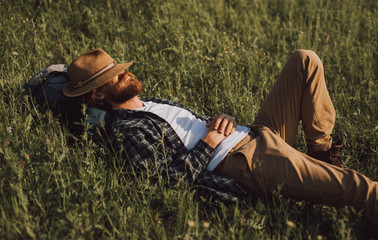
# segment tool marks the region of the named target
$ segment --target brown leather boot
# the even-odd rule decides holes
[[[340,141],[339,141],[332,145],[332,146],[329,150],[325,151],[315,151],[310,148],[312,147],[308,147],[307,155],[314,158],[331,164],[337,166],[341,168],[345,168],[344,163],[341,158],[341,151],[344,146],[342,142]]]

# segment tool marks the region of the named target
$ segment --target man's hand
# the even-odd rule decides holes
[[[203,142],[204,141],[214,148],[216,148],[225,138],[236,130],[237,123],[236,123],[235,119],[225,114],[220,114],[222,115],[215,115],[212,121],[209,122],[205,125],[208,129],[208,134],[203,138]]]
[[[219,115],[216,114],[212,120],[206,124],[206,127],[214,129],[214,130],[218,130],[219,133],[223,133],[226,137],[236,131],[237,123],[234,118],[226,114],[223,114],[223,113]]]

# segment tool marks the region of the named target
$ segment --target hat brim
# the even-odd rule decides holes
[[[120,73],[121,73],[132,64],[132,62],[128,62],[128,63],[121,64],[117,64],[112,68],[89,82],[78,88],[74,88],[74,83],[71,82],[71,81],[66,84],[63,89],[63,94],[66,96],[70,97],[74,97],[82,95],[91,91],[103,85],[109,81],[114,77]]]

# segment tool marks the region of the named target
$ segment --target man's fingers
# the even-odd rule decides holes
[[[235,132],[237,124],[234,118],[226,114],[223,114],[219,115],[214,115],[214,117],[211,122],[206,123],[206,127],[213,130],[217,130],[218,133],[221,133],[227,136],[232,133]]]
[[[218,129],[220,124],[221,124],[222,120],[222,118],[220,116],[216,115],[214,117],[215,122],[214,123],[213,129],[215,130]]]
[[[218,116],[219,115],[215,114],[212,120],[206,123],[206,127],[208,128],[212,128],[212,124],[213,126]]]
[[[229,120],[227,118],[223,118],[222,120],[221,118],[221,122],[218,128],[218,132],[220,133],[224,133],[227,128],[228,123],[229,125]]]
[[[229,121],[227,127],[225,131],[225,135],[227,136],[234,132],[236,130],[236,126],[234,122],[235,121]]]
[[[225,131],[225,135],[227,136],[235,132],[236,130],[237,123],[236,122],[233,118],[231,118],[228,123],[227,127]]]

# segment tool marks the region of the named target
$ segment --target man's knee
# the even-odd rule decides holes
[[[292,57],[301,62],[306,64],[307,65],[312,64],[310,65],[321,66],[322,68],[322,63],[319,57],[315,52],[311,50],[299,49],[300,50],[296,50],[293,54]]]

